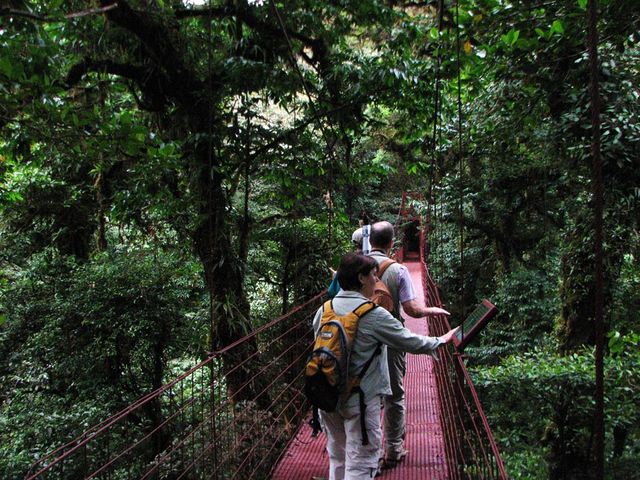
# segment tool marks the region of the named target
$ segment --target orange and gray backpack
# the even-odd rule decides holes
[[[374,287],[374,292],[371,299],[375,304],[384,308],[390,312],[394,312],[394,303],[392,295],[388,287],[381,279],[387,268],[396,262],[391,259],[387,259],[379,265],[377,274],[378,280]]]
[[[349,368],[350,358],[360,318],[375,308],[375,304],[371,302],[365,302],[348,314],[341,316],[337,315],[333,309],[332,299],[324,303],[320,325],[312,351],[305,368],[305,378],[304,393],[314,408],[314,416],[312,423],[314,430],[314,436],[319,430],[319,424],[317,414],[317,409],[329,412],[335,412],[340,398],[347,398],[353,393],[359,392],[361,408],[365,407],[363,393],[359,386],[361,381],[374,358],[381,350],[381,344],[356,377],[349,377]],[[369,444],[363,422],[363,445]]]

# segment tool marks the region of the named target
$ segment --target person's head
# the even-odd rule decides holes
[[[371,248],[387,250],[393,246],[394,234],[393,225],[387,221],[382,221],[372,224],[370,238]]]
[[[368,296],[373,295],[373,286],[377,279],[376,275],[378,267],[377,263],[372,257],[357,253],[348,253],[342,257],[337,273],[337,279],[342,289],[345,290],[358,291]],[[368,292],[369,288],[372,291]]]
[[[363,235],[362,228],[358,228],[353,232],[352,237],[352,242],[354,249],[358,252],[362,250],[363,239]]]

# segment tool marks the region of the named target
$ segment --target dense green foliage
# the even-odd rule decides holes
[[[148,392],[157,389],[175,373],[169,370],[167,359],[195,357],[202,351],[208,323],[205,312],[200,270],[197,266],[168,252],[137,249],[93,256],[90,262],[80,263],[49,249],[34,255],[24,267],[7,274],[8,283],[0,294],[0,305],[8,320],[3,328],[0,349],[3,400],[0,433],[3,439],[2,452],[4,476],[22,470],[31,460],[33,451],[47,451],[58,438],[68,438],[105,418],[108,414],[123,408]]]
[[[0,5],[0,407],[0,477],[20,478],[34,459],[171,378],[179,370],[324,289],[361,213],[394,222],[402,190],[423,194],[412,207],[430,223],[429,262],[455,323],[469,306],[488,296],[501,311],[468,354],[510,473],[515,478],[586,478],[591,464],[593,364],[593,246],[590,157],[591,128],[585,22],[586,0],[538,3],[479,0],[434,3],[389,1],[191,2],[177,0],[100,2],[11,0]],[[600,0],[599,32],[603,172],[605,187],[605,318],[611,335],[607,359],[607,468],[610,478],[630,478],[639,459],[637,334],[640,330],[640,236],[639,3],[634,0]]]
[[[577,477],[587,478],[592,474],[588,453],[593,419],[594,361],[593,352],[583,351],[560,357],[549,347],[505,358],[499,366],[478,370],[475,375],[477,387],[485,401],[486,412],[497,435],[504,436],[505,449],[516,467],[511,470],[515,478],[554,478],[566,476],[568,472]],[[606,392],[605,415],[610,443],[607,448],[611,478],[637,478],[637,459],[640,442],[634,431],[639,420],[639,399],[637,395],[640,379],[639,335],[623,337],[617,333],[610,338],[611,355],[607,358],[605,368],[605,386]]]

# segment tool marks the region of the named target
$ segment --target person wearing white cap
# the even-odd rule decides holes
[[[361,252],[363,244],[362,245],[363,240],[363,236],[362,227],[360,227],[353,232],[351,239],[353,244],[354,244],[355,250],[357,252]]]

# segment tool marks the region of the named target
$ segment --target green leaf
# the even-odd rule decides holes
[[[586,10],[588,2],[588,0],[578,0],[577,3],[579,7],[583,10]]]
[[[502,41],[508,46],[512,46],[516,43],[518,39],[520,34],[519,30],[517,30],[511,29],[508,33],[501,36]]]
[[[13,191],[11,191],[6,193],[6,198],[9,202],[13,203],[17,203],[18,202],[23,201],[23,197],[19,192]]]
[[[564,33],[565,29],[562,21],[557,19],[555,20],[554,20],[552,24],[551,29],[552,32],[561,34]]]
[[[4,74],[6,77],[11,78],[14,71],[12,64],[10,60],[10,59],[5,56],[4,57],[0,57],[0,73]]]
[[[518,41],[520,33],[519,30],[512,30],[513,34],[512,40],[511,41],[511,45],[513,45]]]
[[[175,145],[171,143],[167,143],[169,144],[164,144],[160,147],[158,151],[161,155],[166,156],[170,156],[174,154],[175,152]]]
[[[609,350],[612,354],[616,354],[621,353],[624,346],[621,335],[619,331],[613,331],[609,333],[608,346]]]

